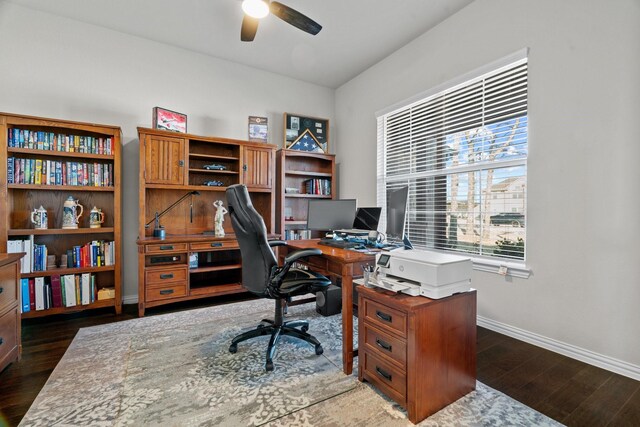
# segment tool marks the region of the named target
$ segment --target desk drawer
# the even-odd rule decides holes
[[[0,269],[0,312],[4,311],[5,308],[15,303],[18,297],[16,279],[16,269],[15,264],[11,264]]]
[[[238,241],[211,241],[209,242],[203,242],[191,243],[189,246],[191,251],[205,251],[218,250],[239,249]]]
[[[406,313],[397,310],[364,298],[364,302],[363,319],[370,322],[373,325],[380,328],[381,330],[398,334],[403,338],[406,338],[407,334],[407,317]]]
[[[0,362],[3,362],[6,356],[17,348],[17,308],[13,308],[3,315],[0,319]]]
[[[165,286],[149,287],[145,290],[146,301],[150,302],[153,301],[163,300],[187,296],[187,287],[186,283],[167,283]]]
[[[366,323],[364,325],[364,344],[367,348],[366,351],[382,358],[388,358],[395,362],[398,366],[404,370],[406,370],[406,342],[380,330]]]
[[[146,253],[161,253],[172,252],[187,251],[188,243],[168,243],[164,244],[151,244],[145,246]]]
[[[406,407],[406,392],[407,384],[405,372],[393,364],[385,361],[380,358],[376,357],[370,352],[365,350],[363,355],[364,367],[364,377],[379,388],[382,392],[400,404]]]
[[[188,269],[185,265],[184,266],[176,267],[157,269],[147,269],[145,272],[145,282],[148,287],[163,286],[167,283],[180,282],[186,282],[188,274]]]

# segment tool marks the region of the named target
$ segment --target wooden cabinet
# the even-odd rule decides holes
[[[186,300],[242,292],[240,251],[227,214],[223,223],[225,238],[213,237],[215,209],[213,203],[220,199],[227,208],[225,192],[229,185],[242,183],[248,186],[254,206],[263,217],[269,233],[273,235],[275,227],[275,198],[273,194],[273,175],[276,147],[272,145],[224,138],[183,134],[177,137],[175,133],[154,129],[138,128],[140,140],[149,143],[141,146],[140,166],[139,263],[139,315],[143,316],[146,308]],[[186,195],[184,199],[158,219],[167,234],[163,240],[153,237],[153,223],[156,212],[159,214]],[[161,159],[167,167],[156,166],[156,159]],[[185,159],[181,167],[179,158]]]
[[[0,252],[17,252],[14,241],[28,242],[30,250],[24,261],[38,259],[42,263],[26,269],[20,278],[37,281],[40,277],[45,287],[50,286],[53,275],[92,275],[94,285],[88,303],[67,307],[56,304],[52,296],[42,310],[32,309],[22,314],[22,318],[36,317],[102,307],[114,307],[118,314],[121,310],[121,132],[119,127],[11,114],[0,113],[0,199],[7,202],[0,203]],[[63,228],[63,204],[69,196],[85,207],[76,228]],[[47,211],[47,229],[36,229],[31,220],[31,212],[41,206]],[[90,228],[90,212],[94,206],[104,213],[104,221],[99,228]],[[102,288],[114,288],[115,298],[97,300],[97,293]],[[75,253],[83,254],[73,264],[61,265],[62,256]],[[45,255],[55,256],[56,269],[47,259],[47,269],[43,268]],[[104,253],[108,243],[111,248],[108,254]],[[105,254],[110,259],[105,262]]]
[[[250,189],[271,189],[273,185],[273,177],[274,153],[272,149],[268,148],[245,147],[243,151],[243,157],[244,161],[243,168],[243,183]]]
[[[145,151],[144,155],[145,163],[146,182],[150,184],[184,185],[185,165],[185,143],[184,139],[160,135],[149,135],[142,141]]]
[[[19,262],[24,254],[0,254],[0,372],[10,363],[20,358],[21,350],[20,295],[19,283],[20,273],[20,266]]]
[[[475,389],[476,375],[476,290],[437,300],[392,293],[384,290],[359,286],[359,312],[358,339],[359,357],[358,376],[361,381],[368,381],[407,410],[410,422],[417,423]]]
[[[334,199],[336,192],[335,167],[335,155],[315,153],[295,150],[281,149],[277,153],[276,163],[277,185],[277,211],[276,230],[287,240],[306,237],[311,238],[320,237],[322,233],[317,231],[313,232],[306,231],[308,203],[310,199]]]

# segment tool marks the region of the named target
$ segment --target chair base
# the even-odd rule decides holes
[[[267,335],[271,335],[267,350],[265,367],[266,371],[271,371],[274,369],[273,358],[275,354],[275,347],[282,335],[288,335],[306,341],[314,346],[316,355],[321,355],[323,352],[323,348],[318,340],[307,332],[309,326],[307,321],[301,320],[297,320],[279,323],[269,319],[263,319],[257,328],[243,333],[237,336],[233,339],[228,351],[232,353],[236,353],[238,343],[257,337]]]

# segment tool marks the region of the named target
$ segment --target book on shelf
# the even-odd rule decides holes
[[[45,131],[36,131],[14,127],[8,129],[8,147],[36,149],[47,151],[77,152],[81,153],[111,155],[113,154],[113,147],[111,137],[103,137],[85,136]]]
[[[23,313],[28,312],[30,311],[29,290],[29,279],[27,278],[22,278],[21,280],[20,278],[21,292],[21,312]]]
[[[113,165],[96,162],[78,162],[20,158],[15,156],[8,158],[8,175],[7,180],[9,184],[59,185],[103,187],[113,187]]]
[[[44,283],[44,277],[36,277],[35,280],[35,309],[38,311],[45,309],[45,304],[44,300],[45,296]]]
[[[61,278],[59,274],[55,274],[51,276],[52,298],[53,307],[63,307],[62,300],[62,295]]]
[[[64,297],[65,307],[71,307],[76,306],[75,278],[73,274],[69,275],[64,275],[63,278],[62,285],[64,289],[64,294],[63,292]]]

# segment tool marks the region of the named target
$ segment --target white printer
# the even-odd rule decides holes
[[[456,293],[469,291],[471,287],[472,262],[470,258],[461,256],[445,254],[423,250],[396,250],[389,252],[383,252],[377,255],[375,271],[369,274],[367,284],[415,296],[419,295],[434,299],[440,299]]]

